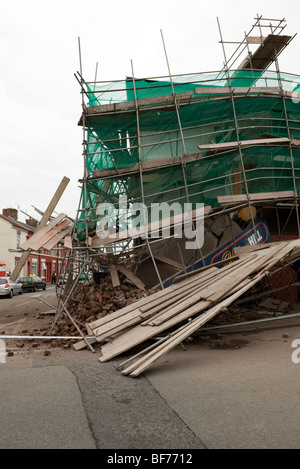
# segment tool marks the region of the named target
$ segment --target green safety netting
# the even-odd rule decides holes
[[[129,108],[124,112],[106,113],[96,116],[89,116],[87,122],[86,168],[91,178],[95,170],[132,168],[138,161],[145,162],[186,155],[199,154],[198,160],[187,163],[183,168],[179,165],[166,168],[158,168],[143,172],[142,180],[139,172],[106,179],[96,179],[88,181],[82,195],[82,209],[77,228],[78,237],[85,237],[85,225],[84,220],[88,221],[88,228],[91,232],[95,229],[97,217],[97,207],[104,203],[114,204],[118,208],[119,194],[126,194],[129,203],[142,202],[149,208],[152,204],[166,202],[193,203],[200,202],[213,207],[218,206],[217,196],[233,194],[238,184],[240,193],[245,193],[246,183],[242,184],[241,157],[244,165],[249,192],[267,192],[300,189],[300,149],[276,145],[248,147],[215,154],[206,150],[199,150],[198,145],[222,143],[263,138],[282,137],[300,139],[300,105],[297,94],[300,88],[300,77],[296,75],[244,70],[221,72],[173,77],[173,81],[148,79],[138,80],[127,79],[123,81],[100,85],[96,84],[86,84],[90,107],[106,104],[129,102]],[[281,87],[289,93],[285,96],[262,93],[260,89],[254,94],[235,96],[233,105],[230,95],[207,95],[206,88],[229,86],[267,88]],[[189,93],[193,97],[201,100],[185,102],[177,109],[174,105],[164,106],[151,103],[140,108],[137,115],[133,100],[169,96],[174,93],[180,101],[182,93]]]

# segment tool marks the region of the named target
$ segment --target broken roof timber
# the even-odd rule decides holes
[[[73,227],[73,222],[70,221],[64,213],[60,214],[47,225],[36,232],[25,242],[21,245],[21,249],[26,250],[37,250],[44,246],[46,249],[50,249],[54,246],[60,241],[68,234],[69,234]]]

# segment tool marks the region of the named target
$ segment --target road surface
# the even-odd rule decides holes
[[[6,358],[6,363],[0,363],[1,421],[0,436],[0,448],[71,448],[115,450],[124,449],[135,451],[142,449],[176,450],[225,449],[270,449],[277,448],[296,449],[300,447],[298,424],[300,420],[299,400],[300,378],[300,365],[295,345],[300,337],[300,325],[288,327],[199,337],[173,350],[159,360],[143,375],[136,379],[120,375],[117,366],[124,356],[106,363],[99,362],[100,349],[76,351],[34,341],[4,339],[4,344],[13,355]],[[39,298],[55,306],[54,288],[50,286],[45,292],[29,293],[9,299],[0,299],[0,333],[13,331],[18,334],[34,333],[39,334],[48,330],[54,319],[49,306],[40,302]]]

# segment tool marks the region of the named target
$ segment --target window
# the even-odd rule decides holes
[[[36,275],[37,273],[37,259],[33,259],[32,262],[32,273]]]
[[[47,269],[45,259],[42,259],[41,264],[41,277],[42,279],[46,279]]]
[[[20,245],[20,240],[21,232],[19,231],[17,231],[16,246],[17,249],[19,249]]]

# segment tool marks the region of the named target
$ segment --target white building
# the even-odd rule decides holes
[[[21,253],[13,252],[14,250],[18,249],[20,245],[26,241],[29,232],[34,232],[35,228],[26,223],[27,224],[18,221],[18,211],[15,209],[3,209],[2,216],[0,213],[0,275],[4,276],[9,272],[13,271],[19,258],[21,257]],[[20,274],[22,276],[28,275],[27,274],[25,265]]]

